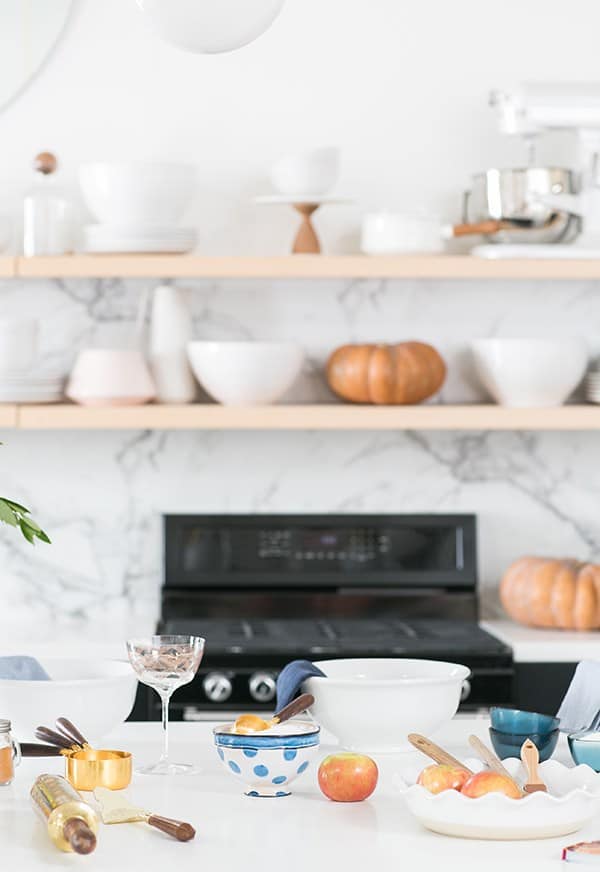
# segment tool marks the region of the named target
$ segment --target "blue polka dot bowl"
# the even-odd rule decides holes
[[[263,732],[247,735],[233,734],[233,724],[225,724],[212,729],[218,756],[226,769],[243,783],[246,795],[256,797],[281,797],[289,795],[291,783],[308,769],[317,754],[320,742],[320,727],[309,721],[294,720]]]

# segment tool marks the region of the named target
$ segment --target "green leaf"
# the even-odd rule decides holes
[[[16,526],[19,524],[19,520],[10,506],[6,502],[3,498],[0,498],[0,522],[2,522],[12,526]]]
[[[30,544],[34,544],[35,533],[28,528],[24,520],[20,520],[20,528],[23,535]]]
[[[5,498],[0,498],[9,506],[17,512],[24,514],[29,514],[29,510],[25,507],[9,499],[4,497]]]

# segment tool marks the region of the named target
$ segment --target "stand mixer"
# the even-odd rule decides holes
[[[583,225],[582,232],[574,246],[572,256],[600,256],[600,83],[564,84],[525,84],[513,93],[493,91],[489,101],[497,112],[500,131],[508,135],[523,137],[533,160],[537,138],[550,131],[571,131],[576,134],[580,145],[582,168],[579,194],[549,193],[535,195],[535,201],[557,210],[581,216]],[[547,253],[565,256],[564,246],[560,253],[552,246],[545,246]]]

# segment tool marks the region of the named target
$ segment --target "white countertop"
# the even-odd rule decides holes
[[[566,662],[575,663],[585,659],[600,660],[600,632],[581,632],[531,628],[506,620],[481,621],[481,626],[511,647],[515,662]]]
[[[159,814],[190,821],[198,831],[194,841],[182,844],[143,824],[125,824],[100,827],[96,852],[84,858],[60,852],[49,839],[44,825],[31,808],[28,792],[37,774],[43,771],[62,771],[62,760],[24,760],[11,787],[0,787],[0,854],[3,869],[24,872],[52,869],[85,869],[95,872],[190,870],[197,872],[265,872],[269,869],[318,872],[366,870],[449,870],[484,869],[488,872],[563,870],[559,852],[565,844],[600,837],[600,821],[573,835],[557,839],[516,843],[475,841],[450,838],[427,832],[412,818],[393,784],[394,775],[421,758],[420,753],[376,757],[381,772],[379,786],[371,798],[361,803],[333,803],[321,795],[316,782],[316,768],[299,779],[291,796],[271,799],[244,797],[239,782],[224,770],[213,748],[209,724],[172,724],[172,759],[200,764],[204,773],[197,776],[135,776],[126,794],[135,803]],[[126,724],[107,739],[107,746],[132,750],[136,764],[151,762],[159,753],[160,724]],[[473,731],[486,739],[487,720],[458,717],[435,738],[460,758],[468,756],[466,736]],[[567,762],[566,748],[559,746],[559,758]],[[322,745],[322,757],[334,749]]]

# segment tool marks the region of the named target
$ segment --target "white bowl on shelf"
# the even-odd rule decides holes
[[[132,710],[137,686],[137,679],[128,661],[110,660],[93,660],[40,657],[39,662],[52,680],[0,680],[0,710],[10,718],[14,735],[19,740],[32,740],[37,726],[42,725],[53,728],[57,717],[68,717],[91,742],[97,741],[124,722]]]
[[[303,197],[310,194],[312,199],[316,196],[322,196],[328,194],[335,185],[338,179],[340,167],[340,152],[338,148],[332,147],[322,147],[284,156],[273,165],[271,172],[271,182],[276,190],[283,195]]]
[[[540,764],[540,773],[550,792],[536,792],[520,799],[512,799],[500,793],[490,793],[478,798],[469,798],[454,790],[447,790],[435,795],[420,785],[397,778],[396,783],[412,814],[428,829],[441,834],[457,837],[476,839],[509,840],[553,838],[575,832],[592,819],[600,810],[600,776],[587,765],[568,767],[554,760],[549,760]],[[527,780],[520,760],[509,758],[502,763],[521,785]]]
[[[273,404],[289,389],[301,370],[304,359],[304,351],[296,343],[283,342],[239,341],[195,341],[188,344],[188,355],[191,367],[200,384],[215,400],[224,405],[245,406]]]
[[[333,734],[347,750],[362,752],[391,753],[414,750],[406,738],[412,732],[428,735],[448,724],[457,711],[465,683],[470,675],[470,670],[463,665],[438,661],[396,658],[373,658],[320,661],[314,664],[325,673],[326,677],[312,677],[303,682],[303,689],[316,698],[309,712],[320,725]]]
[[[97,220],[114,228],[129,228],[135,230],[148,227],[172,228],[178,224],[194,193],[196,177],[194,168],[183,164],[119,162],[97,162],[81,165],[79,172],[79,179],[82,192],[87,207]]]
[[[497,403],[511,407],[550,407],[562,405],[582,380],[587,364],[588,354],[585,346],[580,339],[532,339],[491,338],[474,340],[471,345],[476,372],[481,382]]]

